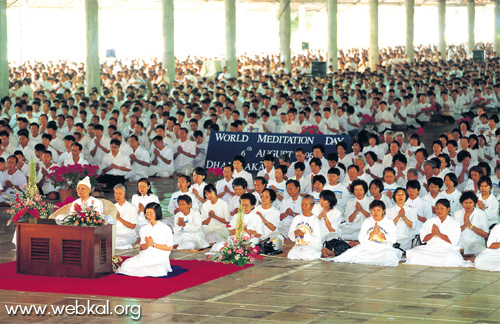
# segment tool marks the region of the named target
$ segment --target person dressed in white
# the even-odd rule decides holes
[[[322,248],[322,256],[328,257],[329,256],[335,256],[335,253],[327,248],[330,244],[325,244],[326,242],[339,239],[341,235],[341,231],[339,227],[340,223],[342,220],[342,213],[336,208],[337,202],[336,194],[332,191],[328,190],[323,190],[320,194],[320,203],[315,205],[312,211],[315,216],[319,219],[321,224]]]
[[[469,261],[465,261],[460,253],[458,244],[460,239],[460,225],[453,217],[449,217],[450,207],[449,201],[445,199],[441,199],[437,201],[435,208],[436,212],[436,216],[431,218],[424,223],[420,231],[420,236],[423,242],[428,244],[418,246],[406,251],[406,255],[407,259],[406,264],[444,267],[467,267],[471,265]]]
[[[39,169],[37,175],[37,179],[39,179],[38,185],[40,186],[42,190],[44,195],[49,199],[57,199],[58,195],[57,189],[54,187],[54,183],[47,176],[54,171],[50,169],[58,165],[52,161],[52,152],[47,150],[43,153],[42,158],[42,163],[39,163]]]
[[[134,134],[129,137],[129,144],[132,149],[132,153],[130,154],[129,159],[131,167],[131,171],[126,174],[125,177],[128,181],[133,182],[137,181],[140,179],[148,176],[150,163],[150,156],[148,150],[140,145],[138,137]]]
[[[366,195],[368,188],[367,183],[363,180],[355,179],[350,186],[350,192],[356,197],[348,199],[344,215],[345,218],[340,227],[342,231],[342,238],[348,240],[355,240],[358,238],[360,229],[362,224],[365,219],[370,217],[369,208],[369,199]]]
[[[393,248],[393,244],[397,241],[397,229],[392,220],[385,216],[385,204],[379,200],[374,200],[369,206],[371,217],[365,219],[360,229],[358,239],[360,244],[346,251],[340,255],[333,258],[334,262],[353,263],[386,266],[397,266],[402,255],[402,251],[398,249]]]
[[[153,151],[153,155],[151,157],[151,164],[148,169],[149,176],[157,176],[163,178],[169,177],[174,173],[173,152],[168,146],[164,145],[163,140],[161,136],[156,136],[153,140],[154,147]]]
[[[173,231],[174,235],[174,246],[179,250],[187,250],[202,249],[208,247],[209,245],[205,239],[205,235],[202,228],[202,221],[199,211],[192,209],[193,201],[189,195],[180,195],[177,200],[179,208],[179,212],[175,214]]]
[[[115,237],[115,249],[132,249],[132,244],[136,243],[137,237],[135,229],[138,219],[137,208],[126,200],[127,189],[123,184],[119,184],[114,187],[114,194],[116,202],[115,205],[117,209],[117,219]]]
[[[478,208],[485,212],[488,222],[488,227],[498,223],[499,221],[499,202],[497,198],[492,193],[493,184],[491,178],[488,176],[484,176],[479,179],[478,184],[479,188],[481,192],[478,196],[478,200],[477,207]]]
[[[264,225],[264,231],[261,240],[264,240],[268,238],[272,241],[276,250],[280,250],[284,242],[284,237],[279,233],[278,228],[280,221],[280,211],[271,204],[276,200],[277,196],[275,191],[268,188],[264,188],[260,197],[261,204],[255,208],[255,212],[261,219]]]
[[[280,208],[280,218],[281,220],[277,230],[285,237],[288,237],[289,230],[294,217],[301,213],[301,204],[302,198],[299,193],[300,193],[300,185],[299,181],[295,180],[288,180],[286,184],[287,192],[290,197],[284,200],[283,201]]]
[[[227,203],[229,203],[230,199],[233,197],[234,193],[233,187],[232,185],[233,179],[232,177],[234,170],[232,165],[226,165],[223,169],[223,179],[217,181],[216,186],[217,192],[217,196],[223,200]]]
[[[173,238],[172,231],[169,226],[161,222],[162,216],[161,206],[156,203],[148,203],[145,208],[145,214],[149,224],[140,228],[140,238],[141,236],[140,246],[141,252],[134,257],[126,260],[115,273],[132,276],[143,277],[160,277],[167,276],[169,272],[172,272],[169,259],[171,251],[173,250]]]
[[[7,169],[0,174],[0,202],[6,202],[10,199],[13,199],[18,191],[20,192],[24,191],[23,185],[27,185],[27,179],[23,172],[17,169],[18,159],[16,156],[12,155],[7,158]]]
[[[103,203],[98,199],[90,196],[92,189],[89,176],[85,177],[85,178],[78,182],[76,190],[79,198],[72,203],[70,209],[69,214],[75,213],[75,206],[80,205],[84,209],[88,207],[94,207],[96,211],[103,215]],[[55,220],[64,222],[64,219],[67,215],[62,214],[57,216]]]
[[[397,188],[394,193],[393,197],[396,205],[388,209],[387,212],[386,217],[395,223],[397,231],[397,237],[396,242],[400,244],[400,249],[405,250],[411,248],[411,242],[417,233],[416,230],[418,220],[416,212],[412,207],[406,205],[405,203],[408,198],[408,195],[405,189],[401,188]]]
[[[294,217],[289,230],[288,236],[291,241],[296,243],[288,253],[288,259],[297,260],[312,260],[321,258],[322,246],[322,240],[321,223],[319,219],[313,215],[312,210],[315,203],[314,197],[307,195],[301,200],[301,207],[302,213]]]
[[[193,161],[196,156],[196,143],[188,139],[188,130],[184,127],[179,130],[179,137],[178,141],[174,145],[174,156],[173,154],[175,172],[188,175],[192,173],[193,167]]]
[[[154,202],[160,204],[158,197],[152,193],[150,181],[146,177],[138,180],[137,187],[137,193],[132,196],[132,204],[136,209],[138,213],[138,220],[136,228],[137,233],[141,227],[145,225],[150,224],[149,223],[144,214],[145,206],[149,203]]]
[[[487,215],[477,207],[478,199],[475,193],[470,191],[465,191],[460,198],[460,202],[463,208],[458,210],[454,215],[455,220],[458,222],[461,228],[461,234],[459,242],[460,249],[463,249],[463,253],[466,255],[472,254],[476,255],[477,254],[486,248],[485,242],[489,232]]]
[[[218,242],[222,237],[227,237],[229,233],[225,226],[230,222],[229,208],[226,202],[220,198],[218,198],[214,184],[207,184],[203,190],[203,194],[206,201],[202,206],[201,211],[202,226],[206,241],[213,243]]]
[[[481,270],[496,271],[500,271],[500,224],[497,224],[491,231],[487,243],[487,248],[477,255],[474,262],[476,268]]]

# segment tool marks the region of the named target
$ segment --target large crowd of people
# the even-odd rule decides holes
[[[155,255],[168,258],[171,249],[203,249],[212,245],[211,254],[221,247],[220,235],[228,235],[235,226],[235,216],[241,203],[245,214],[245,231],[253,237],[254,242],[271,241],[277,252],[289,241],[295,242],[287,257],[293,259],[316,259],[322,256],[335,261],[396,266],[405,252],[407,263],[437,266],[470,266],[472,259],[480,269],[500,271],[499,179],[500,175],[500,132],[498,112],[500,105],[500,63],[490,44],[479,44],[485,51],[485,63],[471,61],[462,46],[450,46],[447,61],[440,60],[436,48],[416,47],[415,63],[408,63],[403,47],[382,49],[376,72],[368,69],[367,50],[357,49],[339,51],[339,71],[329,67],[326,75],[311,76],[313,61],[324,60],[325,52],[309,51],[293,57],[291,71],[274,55],[243,55],[238,60],[238,77],[231,77],[226,68],[213,79],[200,77],[203,58],[187,58],[176,63],[176,80],[169,80],[157,61],[107,62],[101,65],[101,88],[85,91],[84,66],[68,62],[27,63],[10,69],[11,88],[8,96],[0,100],[0,202],[22,189],[28,175],[27,161],[34,159],[38,166],[39,186],[48,197],[56,198],[56,190],[47,176],[54,165],[90,164],[99,166],[99,181],[105,188],[114,190],[119,212],[117,236],[118,247],[130,248],[140,233],[142,250],[161,249],[141,255],[146,260]],[[297,146],[294,156],[264,156],[261,170],[255,175],[245,171],[245,158],[237,154],[223,169],[223,179],[213,184],[206,184],[205,161],[210,133],[219,131],[299,134],[307,126],[314,126],[319,133],[351,135],[352,148],[341,142],[333,146],[314,145],[311,153]],[[158,198],[151,191],[150,177],[177,177],[179,191],[174,192],[163,220]],[[417,128],[446,124],[457,124],[425,148]],[[126,201],[126,181],[139,184],[131,203]],[[344,240],[360,242],[346,247]],[[135,273],[131,262],[126,273]],[[155,244],[155,235],[159,235],[161,244]]]

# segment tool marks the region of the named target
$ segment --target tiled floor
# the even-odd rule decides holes
[[[343,264],[320,261],[308,262],[290,261],[282,257],[266,257],[263,261],[250,268],[205,284],[182,291],[157,300],[147,300],[124,298],[110,298],[99,296],[78,296],[58,294],[36,293],[0,290],[0,299],[4,305],[39,304],[70,305],[76,299],[97,304],[110,300],[111,305],[141,304],[141,322],[156,323],[232,323],[239,320],[248,323],[452,323],[500,323],[500,273],[486,272],[470,269],[450,269],[400,265],[396,268]],[[51,323],[118,323],[134,322],[131,318],[116,316],[101,317],[97,316],[8,316],[3,305],[0,309],[0,323],[38,322]],[[9,243],[13,229],[5,226],[6,214],[0,215],[0,263],[16,260],[13,245]],[[154,192],[166,194],[174,191],[174,180],[154,182]],[[175,252],[171,255],[173,259],[205,259],[203,253]],[[166,203],[165,196],[160,195],[161,200]],[[135,250],[124,254],[136,254]]]
[[[318,261],[310,262],[290,261],[282,257],[266,257],[263,261],[246,270],[155,300],[22,292],[0,290],[0,323],[38,322],[51,323],[124,323],[135,322],[130,318],[115,316],[24,316],[8,317],[4,305],[21,305],[40,304],[67,305],[74,304],[76,299],[97,304],[110,300],[110,305],[141,305],[141,322],[156,323],[233,323],[237,321],[248,323],[446,323],[500,323],[500,273],[487,272],[470,269],[450,269],[400,265],[395,268],[346,264]],[[4,211],[0,215],[0,263],[16,260],[13,246],[10,242],[14,228],[6,228],[6,215]],[[175,181],[168,180],[153,182],[153,191],[159,196],[165,211],[169,196],[175,189]],[[175,252],[171,255],[173,259],[206,259],[202,253]],[[430,143],[435,134],[427,134],[426,138]],[[138,252],[134,251],[123,254],[132,255]]]

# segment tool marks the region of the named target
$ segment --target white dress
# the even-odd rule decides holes
[[[475,267],[481,270],[496,271],[500,271],[500,249],[493,249],[489,248],[493,243],[500,242],[500,224],[497,224],[491,231],[487,243],[488,248],[482,251],[480,254],[478,254],[475,260]]]
[[[301,207],[302,197],[299,195],[295,201],[294,201],[292,197],[283,200],[280,209],[280,214],[284,214],[289,207],[294,213],[301,213]],[[295,217],[287,215],[284,219],[281,220],[279,225],[278,230],[284,237],[288,237],[290,226],[294,218]]]
[[[421,245],[407,251],[406,250],[407,264],[443,267],[468,267],[472,264],[468,261],[465,261],[459,252],[458,241],[459,243],[461,233],[460,224],[452,217],[447,217],[442,223],[439,217],[435,216],[424,223],[420,232],[420,236],[422,240],[429,234],[431,234],[433,225],[436,224],[441,232],[449,238],[451,244],[436,236],[432,237],[427,243],[426,245]]]
[[[499,203],[497,198],[492,194],[490,194],[488,198],[483,200],[482,195],[483,194],[478,194],[478,200],[483,202],[486,208],[486,209],[483,210],[487,216],[488,222],[488,227],[499,222]]]
[[[359,231],[363,222],[366,218],[363,213],[359,212],[356,214],[355,218],[352,223],[348,219],[355,210],[356,208],[356,203],[359,202],[361,206],[365,211],[369,212],[369,197],[365,197],[361,200],[356,199],[358,198],[353,198],[348,200],[344,214],[344,220],[345,222],[340,225],[342,232],[342,238],[345,240],[358,240]]]
[[[485,239],[477,234],[467,227],[461,233],[460,240],[458,244],[461,249],[464,249],[464,254],[477,254],[486,248]],[[489,232],[487,215],[483,211],[478,208],[475,208],[470,217],[470,221],[473,226],[478,228],[486,232]],[[462,209],[458,210],[454,215],[455,220],[459,223],[460,227],[464,225],[464,219],[465,211],[462,207]]]
[[[267,221],[276,227],[274,231],[271,231],[264,223],[264,231],[261,240],[268,238],[272,238],[270,239],[276,238],[280,239],[283,243],[284,239],[283,236],[279,233],[278,228],[280,221],[280,214],[279,210],[272,206],[268,209],[264,209],[261,204],[254,209],[254,213],[260,212]]]
[[[205,248],[209,246],[208,242],[205,239],[205,235],[203,231],[202,226],[201,216],[199,212],[195,210],[191,209],[189,214],[187,216],[181,212],[175,214],[173,231],[174,235],[174,244],[178,244],[177,250],[185,250],[200,249]],[[184,226],[179,226],[178,224],[179,218],[183,218],[186,225]]]
[[[341,237],[342,232],[340,228],[340,223],[342,220],[342,213],[335,207],[326,213],[326,218],[327,217],[332,227],[335,231],[331,232],[328,228],[324,219],[322,218],[320,221],[321,225],[321,229],[322,243],[329,241],[333,239],[337,239]],[[313,208],[312,212],[315,217],[319,216],[323,209],[318,203]]]
[[[126,260],[117,271],[117,274],[123,274],[131,276],[144,277],[158,277],[165,276],[172,271],[169,260],[170,251],[165,251],[151,246],[134,257]],[[140,229],[141,244],[147,243],[146,242],[145,238],[151,236],[156,244],[171,246],[173,246],[173,237],[172,232],[169,226],[161,222],[157,222],[153,227],[151,224],[144,226]]]
[[[214,205],[208,200],[202,205],[201,214],[201,218],[202,222],[206,220],[209,216],[209,212],[213,210],[217,217],[222,218],[229,222],[230,218],[229,209],[227,203],[223,200],[220,197]],[[209,243],[213,243],[218,241],[222,238],[227,237],[229,233],[226,227],[226,225],[213,218],[212,218],[208,225],[202,225],[203,231],[205,234],[205,238]]]
[[[296,216],[295,216],[291,224],[288,235],[291,241],[295,242],[294,247],[288,252],[288,259],[301,260],[312,260],[320,258],[322,249],[321,224],[318,218],[313,215],[308,217],[301,214]],[[304,234],[304,236],[296,237],[294,231],[300,229]]]
[[[396,243],[397,235],[397,230],[392,220],[385,216],[381,221],[376,222],[373,217],[370,217],[365,219],[360,230],[358,239],[360,244],[346,251],[340,255],[333,258],[334,262],[353,263],[386,266],[397,266],[402,255],[401,251],[392,247],[393,244]],[[378,223],[380,230],[385,236],[385,240],[381,237],[375,237],[370,240],[368,239],[370,234],[374,229],[375,223]]]
[[[159,200],[157,196],[153,194],[145,195],[145,196],[138,194],[134,194],[132,197],[132,205],[135,206],[136,210],[139,210],[139,204],[142,204],[145,208],[148,203],[154,202],[160,204]],[[136,232],[138,232],[141,227],[146,225],[150,223],[145,219],[144,211],[143,211],[138,214],[138,222],[136,228]]]
[[[413,239],[417,233],[416,229],[417,227],[418,219],[414,208],[404,205],[405,217],[409,219],[413,223],[411,228],[405,223],[403,219],[399,218],[396,225],[397,233],[397,237],[396,242],[401,244],[401,249],[406,250],[411,248],[411,243]],[[389,219],[394,222],[394,220],[398,215],[401,208],[396,205],[394,207],[387,209],[386,216]]]
[[[122,224],[119,220],[116,224],[115,247],[117,249],[131,249],[133,244],[136,242],[137,238],[135,228],[131,229]],[[119,213],[121,218],[128,222],[133,224],[137,224],[138,220],[138,216],[136,207],[127,201],[122,205],[117,204],[119,203],[114,203]]]
[[[450,214],[454,216],[455,212],[462,208],[462,207],[459,201],[460,197],[462,193],[459,191],[455,189],[451,194],[448,194],[444,189],[441,193],[442,196],[450,202]]]

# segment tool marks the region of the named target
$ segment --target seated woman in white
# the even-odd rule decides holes
[[[420,232],[420,236],[423,242],[428,243],[425,245],[421,245],[407,251],[406,252],[407,259],[406,264],[445,267],[466,267],[470,266],[470,262],[464,260],[459,251],[458,243],[460,239],[460,225],[453,217],[449,217],[450,207],[450,202],[444,198],[437,201],[435,208],[436,215],[424,223]]]
[[[483,250],[475,259],[474,263],[476,268],[481,270],[496,271],[500,271],[500,224],[497,224],[491,231],[487,243],[487,249]]]
[[[160,277],[165,276],[172,271],[169,259],[170,254],[173,249],[173,237],[172,232],[169,226],[161,222],[162,214],[161,206],[156,203],[150,203],[145,206],[145,215],[150,223],[140,229],[140,238],[141,236],[140,246],[141,252],[136,256],[126,260],[123,263],[117,271],[117,274],[121,274],[140,277]]]
[[[289,230],[288,236],[291,241],[295,243],[294,247],[288,253],[288,259],[301,260],[310,260],[319,259],[321,256],[322,247],[321,232],[321,223],[319,219],[313,215],[312,210],[316,201],[312,195],[307,195],[302,199],[301,206],[302,213],[294,217]]]
[[[391,199],[387,194],[383,194],[385,187],[384,183],[380,180],[379,179],[375,179],[371,181],[369,185],[369,189],[371,196],[368,197],[368,204],[375,200],[379,200],[383,201],[387,209],[391,208],[394,205],[392,200],[394,189],[392,189],[391,194]]]
[[[462,193],[456,189],[457,184],[458,186],[458,181],[457,177],[454,173],[450,172],[451,173],[446,174],[444,178],[444,182],[446,189],[441,192],[445,199],[449,200],[450,204],[451,212],[450,210],[451,215],[454,215],[456,211],[460,209],[461,207],[459,200]]]
[[[489,231],[487,215],[481,210],[477,206],[478,199],[475,193],[471,191],[465,191],[460,198],[460,202],[463,208],[457,211],[454,215],[454,217],[461,227],[461,234],[459,244],[463,254],[467,255],[471,254],[476,255],[486,248],[486,240]]]
[[[137,184],[137,193],[132,196],[132,205],[134,205],[138,212],[138,222],[136,228],[137,233],[141,227],[145,225],[149,224],[144,214],[144,210],[146,205],[151,202],[160,203],[158,197],[152,193],[151,188],[151,184],[147,178],[140,178]]]
[[[315,205],[312,211],[315,217],[319,218],[321,225],[321,240],[323,245],[322,250],[322,257],[335,256],[335,252],[325,247],[330,245],[324,243],[329,241],[339,239],[341,235],[341,231],[339,227],[342,217],[341,212],[336,208],[337,202],[336,194],[330,190],[323,190],[320,194],[320,203]]]
[[[396,243],[397,235],[397,229],[392,220],[385,216],[385,204],[379,200],[375,200],[369,205],[371,217],[365,219],[360,230],[358,240],[361,243],[346,251],[340,255],[332,259],[336,262],[351,263],[386,266],[397,266],[402,255],[402,251],[398,249],[393,248],[393,244]]]
[[[216,189],[213,184],[207,184],[203,190],[203,194],[206,201],[203,205],[201,211],[202,226],[206,241],[210,243],[214,243],[218,241],[223,237],[227,237],[229,233],[226,227],[230,219],[228,204],[222,199],[218,198]]]
[[[344,215],[346,221],[340,225],[343,239],[348,240],[357,240],[361,226],[361,225],[365,219],[370,217],[369,208],[369,199],[366,195],[368,188],[367,183],[363,180],[355,179],[349,187],[349,191],[356,197],[348,199]]]
[[[98,198],[90,197],[91,189],[91,185],[89,177],[86,177],[77,184],[77,194],[80,198],[73,202],[70,208],[70,214],[75,212],[75,206],[79,204],[82,208],[93,207],[103,216],[103,204]],[[60,221],[64,219],[67,215],[58,215],[55,219]]]
[[[117,209],[117,217],[115,241],[115,249],[131,249],[133,244],[137,241],[137,235],[135,229],[138,219],[137,208],[126,200],[127,190],[123,184],[119,184],[114,187],[114,194],[116,202],[115,205]]]
[[[396,226],[397,232],[397,238],[396,242],[400,244],[400,249],[405,250],[411,248],[411,243],[416,234],[418,234],[417,229],[418,218],[414,208],[405,204],[409,196],[406,190],[400,187],[394,191],[393,197],[396,203],[394,207],[388,208],[386,216],[393,221]]]
[[[174,226],[173,230],[174,236],[174,246],[180,250],[189,250],[200,249],[208,247],[209,245],[205,239],[205,235],[203,231],[201,217],[200,213],[192,208],[193,204],[193,201],[189,195],[182,195],[178,197],[179,212],[174,215]]]
[[[493,184],[491,178],[487,176],[484,176],[479,179],[478,184],[481,193],[478,196],[478,200],[477,207],[485,212],[488,222],[488,227],[498,223],[499,221],[499,203],[497,198],[492,194]]]
[[[284,237],[279,233],[278,228],[280,221],[280,213],[278,209],[273,206],[273,202],[277,199],[277,194],[273,189],[267,188],[262,191],[261,198],[261,204],[255,208],[255,212],[261,219],[264,225],[264,231],[261,240],[265,239],[270,238],[274,246],[277,250],[281,249],[284,242]]]

